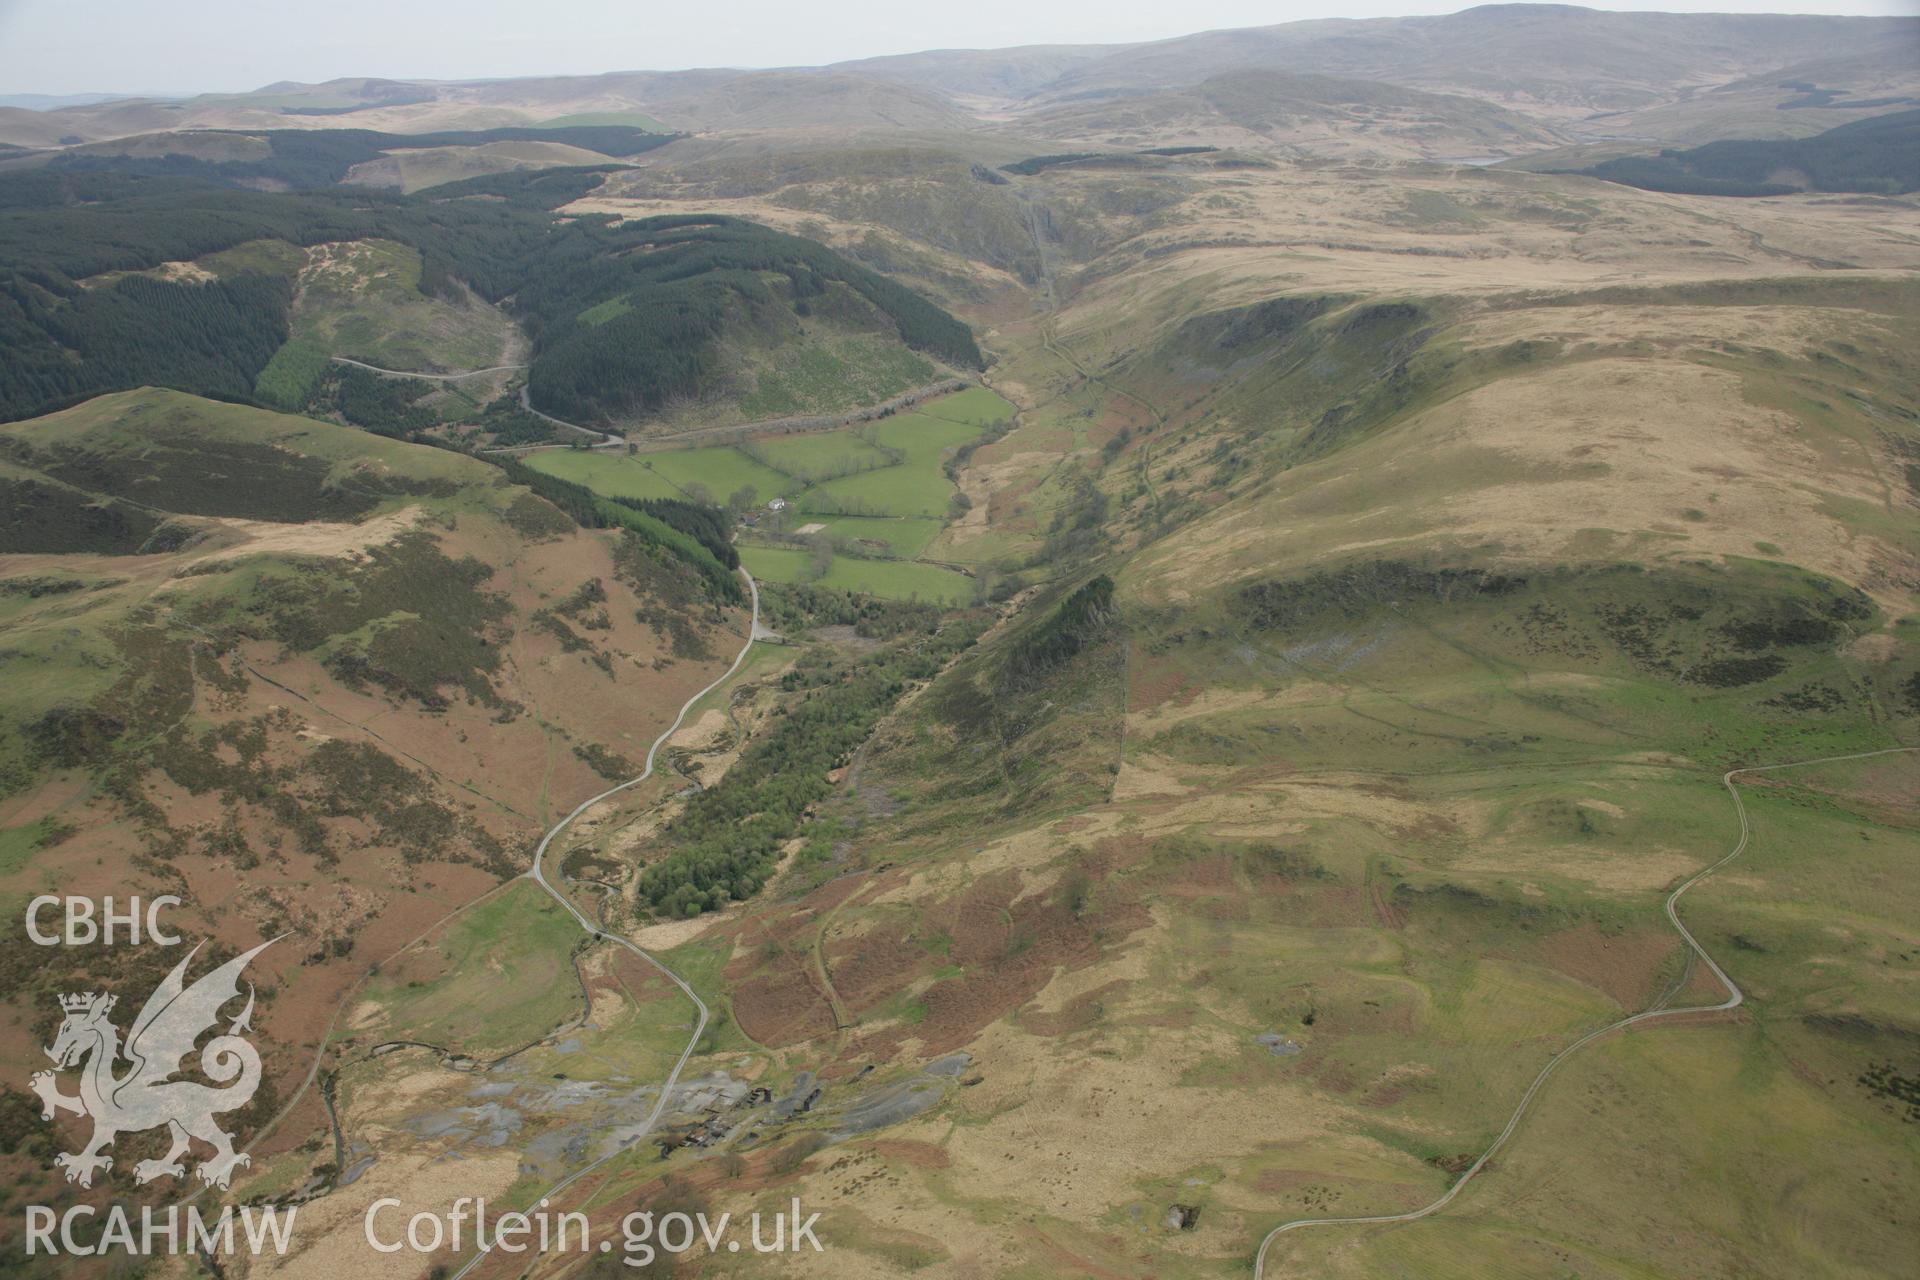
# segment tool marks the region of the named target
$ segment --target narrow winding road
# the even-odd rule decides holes
[[[598,449],[623,447],[627,442],[623,436],[569,423],[542,412],[531,405],[529,386],[522,385],[519,392],[519,401],[524,411],[550,424],[601,437],[589,448]],[[527,446],[511,446],[486,450],[486,452],[522,452],[546,448],[566,448],[572,446],[562,445],[531,445]]]
[[[1731,1011],[1744,1003],[1745,994],[1681,921],[1676,903],[1687,891],[1731,862],[1747,849],[1752,834],[1749,818],[1734,779],[1741,776],[1918,751],[1920,747],[1899,747],[1733,770],[1724,773],[1722,783],[1732,799],[1739,826],[1738,840],[1727,854],[1680,884],[1665,900],[1665,915],[1695,956],[1706,965],[1728,994],[1720,1003],[1673,1008],[1664,1007],[1672,991],[1648,1009],[1591,1031],[1555,1054],[1526,1089],[1502,1131],[1491,1144],[1443,1195],[1420,1209],[1399,1214],[1299,1219],[1276,1226],[1262,1241],[1255,1260],[1255,1280],[1265,1280],[1268,1253],[1281,1235],[1305,1227],[1409,1223],[1436,1214],[1450,1204],[1513,1136],[1529,1108],[1552,1074],[1582,1048],[1617,1031],[1658,1019]]]
[[[711,1016],[707,1005],[682,977],[641,947],[621,935],[605,931],[545,876],[544,859],[552,843],[585,812],[608,798],[636,786],[653,776],[657,754],[680,728],[694,705],[740,670],[755,640],[769,634],[761,627],[757,583],[744,568],[740,572],[747,582],[751,603],[751,616],[747,640],[726,672],[687,700],[670,726],[651,744],[641,773],[580,803],[542,837],[526,875],[564,907],[589,937],[623,947],[670,979],[694,1005],[698,1015],[689,1039],[661,1087],[658,1098],[642,1126],[625,1145],[565,1176],[542,1193],[540,1203],[551,1199],[631,1147],[647,1134],[659,1119]],[[461,1280],[489,1255],[485,1248],[453,1274],[452,1280]]]
[[[347,357],[335,355],[330,358],[332,362],[358,368],[384,376],[433,381],[452,382],[494,373],[514,371],[529,368],[524,364],[507,364],[472,370],[438,374],[424,372],[395,370],[373,365]]]
[[[332,362],[360,369],[386,377],[442,382],[454,382],[489,374],[529,369],[527,364],[506,364],[481,369],[439,374],[389,369],[338,355],[330,357]],[[600,437],[590,448],[601,449],[620,447],[627,443],[625,437],[612,433],[584,427],[551,416],[531,406],[528,386],[523,385],[519,392],[519,400],[523,410],[547,423]],[[515,453],[543,449],[572,447],[563,444],[511,446],[482,450],[487,453]]]

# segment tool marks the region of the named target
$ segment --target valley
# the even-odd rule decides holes
[[[227,1123],[253,1160],[209,1200],[299,1207],[292,1249],[219,1260],[225,1278],[621,1276],[629,1214],[819,1212],[823,1251],[663,1253],[642,1275],[1895,1277],[1914,1249],[1920,860],[1920,177],[1903,176],[1912,20],[1632,14],[1508,5],[1443,17],[1291,24],[1134,45],[935,52],[810,69],[282,86],[256,94],[1,111],[0,374],[0,897],[176,893],[175,925],[222,960],[278,936],[253,967],[265,1084]],[[91,1188],[49,1165],[84,1132],[25,1093],[69,991],[113,989],[130,1013],[177,955],[101,947],[42,949],[13,933],[2,951],[6,1205],[165,1201],[131,1174],[162,1136],[126,1134]],[[368,1249],[367,1215],[443,1214],[460,1197],[578,1214],[608,1250]],[[207,1274],[183,1257],[140,1274]]]

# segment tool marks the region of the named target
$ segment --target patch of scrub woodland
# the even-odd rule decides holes
[[[642,910],[666,918],[696,916],[754,896],[784,858],[789,840],[808,837],[801,863],[822,861],[830,851],[821,833],[804,831],[811,810],[831,789],[833,773],[846,766],[880,719],[911,684],[927,681],[976,640],[985,623],[983,618],[963,614],[942,619],[851,658],[822,645],[809,648],[781,678],[782,689],[792,695],[764,738],[749,745],[718,783],[695,794],[660,830],[635,886]]]
[[[937,843],[965,825],[986,829],[1100,802],[1111,790],[1119,752],[1125,701],[1126,623],[1111,606],[1112,582],[1100,577],[1032,604],[996,641],[962,657],[908,708],[882,726],[869,755],[874,783],[904,798],[907,810],[891,829],[903,840]]]

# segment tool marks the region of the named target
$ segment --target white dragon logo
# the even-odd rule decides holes
[[[141,1160],[135,1167],[136,1183],[182,1175],[191,1137],[214,1147],[214,1157],[197,1164],[196,1176],[207,1185],[226,1189],[235,1168],[251,1164],[213,1118],[243,1106],[252,1098],[261,1080],[261,1058],[240,1033],[249,1030],[255,995],[248,983],[246,1006],[223,1033],[210,1040],[199,1054],[201,1072],[224,1088],[173,1078],[203,1032],[217,1025],[221,1007],[239,995],[240,976],[249,961],[278,938],[238,956],[187,986],[184,977],[198,945],[158,985],[134,1020],[124,1048],[109,1017],[117,997],[101,993],[62,995],[61,1004],[66,1016],[48,1053],[59,1071],[74,1067],[91,1055],[82,1070],[77,1098],[60,1093],[54,1071],[34,1073],[29,1086],[42,1100],[44,1120],[62,1111],[94,1118],[92,1138],[81,1151],[55,1157],[70,1182],[89,1188],[96,1170],[111,1169],[113,1159],[101,1153],[121,1134],[168,1126],[173,1145],[161,1160]],[[131,1068],[117,1077],[113,1068],[123,1057]]]

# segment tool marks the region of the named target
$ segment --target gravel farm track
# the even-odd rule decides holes
[[[1514,1135],[1524,1117],[1552,1074],[1582,1048],[1613,1033],[1664,1018],[1727,1012],[1737,1008],[1746,1000],[1742,990],[1705,949],[1678,916],[1677,903],[1687,891],[1736,859],[1747,849],[1752,835],[1749,817],[1734,780],[1741,776],[1918,751],[1920,747],[1896,747],[1821,758],[1730,770],[1722,776],[1722,783],[1732,800],[1739,827],[1737,841],[1727,854],[1681,883],[1664,901],[1665,914],[1691,951],[1691,957],[1703,962],[1729,994],[1717,1004],[1672,1008],[1665,1005],[1674,993],[1671,989],[1649,1008],[1589,1032],[1556,1053],[1529,1084],[1500,1134],[1445,1193],[1422,1208],[1400,1214],[1298,1219],[1277,1226],[1263,1238],[1254,1262],[1254,1280],[1265,1280],[1268,1254],[1277,1239],[1287,1232],[1318,1226],[1407,1224],[1433,1215],[1446,1208]]]
[[[531,879],[565,908],[591,938],[625,948],[670,979],[694,1005],[698,1014],[687,1043],[665,1081],[645,1123],[626,1144],[566,1176],[543,1193],[542,1200],[553,1197],[637,1143],[657,1123],[686,1064],[711,1018],[709,1009],[689,983],[648,952],[617,933],[609,933],[595,923],[544,875],[544,858],[551,845],[580,816],[604,800],[645,782],[653,775],[657,756],[669,739],[679,731],[692,707],[738,672],[756,641],[775,637],[760,624],[760,603],[757,583],[744,568],[740,571],[748,586],[751,609],[746,641],[727,670],[684,702],[673,722],[651,743],[641,774],[584,800],[545,833],[537,847],[532,865],[522,876],[504,882],[442,918],[397,950],[395,956],[406,952],[461,915],[522,879]],[[292,1096],[249,1140],[254,1142],[276,1129],[318,1079],[327,1044],[331,1041],[340,1016],[359,983],[342,995],[306,1076]],[[460,1280],[489,1255],[484,1250],[467,1261],[450,1279]],[[203,1188],[189,1199],[196,1200],[209,1189]]]
[[[650,1132],[664,1110],[682,1072],[711,1018],[708,1007],[689,983],[655,957],[622,935],[605,932],[544,875],[544,858],[550,846],[581,815],[608,798],[640,784],[653,776],[657,754],[680,728],[694,705],[737,673],[757,638],[761,636],[759,599],[756,581],[742,568],[750,592],[751,614],[747,639],[728,670],[687,700],[670,726],[650,745],[642,773],[583,801],[545,833],[535,852],[533,863],[525,875],[553,897],[594,941],[604,940],[626,949],[670,979],[694,1005],[698,1014],[688,1040],[665,1081],[645,1122],[626,1144],[565,1176],[542,1193],[539,1202],[544,1203],[625,1151]],[[489,1255],[484,1248],[452,1275],[451,1280],[461,1280]]]
[[[341,356],[334,356],[330,359],[335,363],[364,370],[383,377],[441,382],[456,382],[469,378],[496,373],[524,370],[531,366],[523,364],[510,364],[450,373],[433,373],[393,370]],[[522,409],[547,423],[600,438],[589,448],[602,449],[621,447],[627,443],[625,436],[564,422],[531,406],[528,386],[520,387],[519,398]],[[544,449],[573,447],[564,443],[510,446],[482,451],[488,453],[521,453]]]

